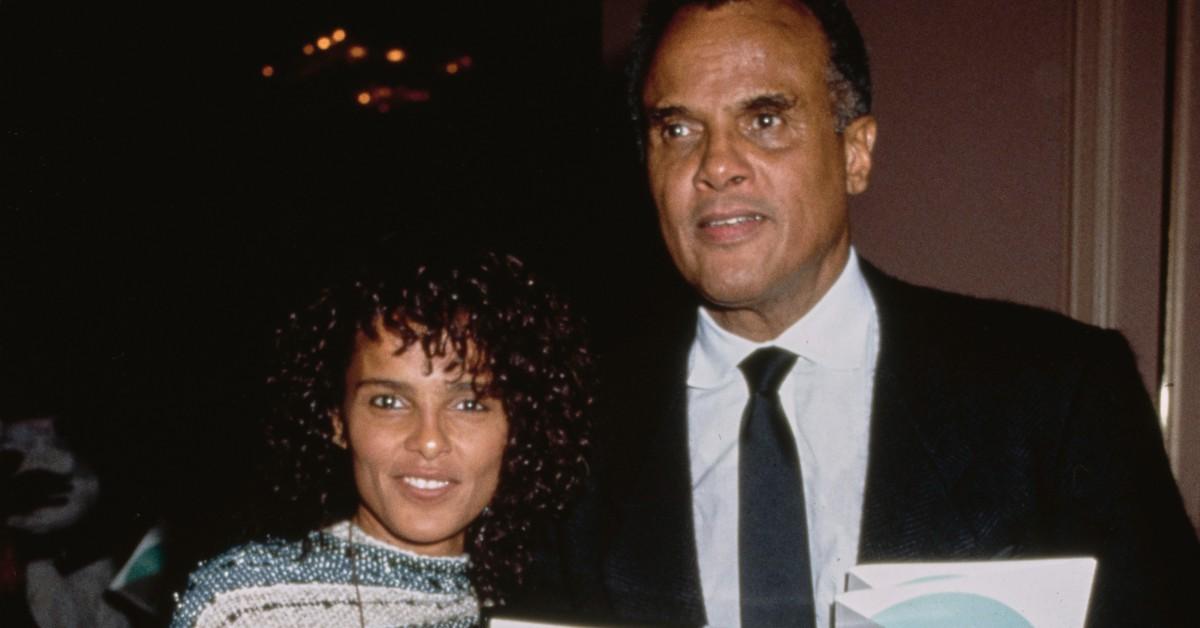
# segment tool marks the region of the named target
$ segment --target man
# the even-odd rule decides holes
[[[649,180],[667,250],[702,302],[650,332],[610,369],[594,498],[582,507],[564,571],[578,595],[607,604],[617,619],[642,623],[830,626],[832,596],[843,587],[846,570],[861,562],[1094,555],[1099,563],[1090,612],[1091,625],[1179,625],[1200,552],[1169,471],[1154,414],[1122,337],[1044,311],[917,288],[889,277],[854,255],[846,198],[867,188],[876,133],[864,44],[843,1],[739,0],[651,2],[631,75]]]

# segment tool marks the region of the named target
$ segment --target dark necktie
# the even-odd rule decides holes
[[[782,349],[770,347],[757,350],[739,364],[748,384],[750,396],[743,418],[739,444],[739,570],[742,626],[749,628],[764,626],[815,626],[814,609],[803,486],[795,440],[779,400],[778,387],[792,367],[798,356]]]

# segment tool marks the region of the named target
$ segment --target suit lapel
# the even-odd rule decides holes
[[[864,262],[863,269],[879,312],[881,342],[875,378],[868,463],[859,551],[860,562],[965,556],[977,545],[975,533],[951,498],[954,481],[962,475],[971,454],[959,433],[970,425],[953,411],[954,389],[945,376],[945,364],[930,353],[929,329],[938,323],[930,321],[930,312],[918,289],[891,278]]]

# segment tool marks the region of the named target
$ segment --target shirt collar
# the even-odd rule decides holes
[[[802,360],[833,369],[851,369],[863,367],[866,358],[863,349],[874,307],[874,302],[862,273],[856,253],[852,247],[847,263],[834,283],[813,308],[776,338],[763,343],[757,343],[733,334],[718,325],[705,308],[700,308],[695,341],[689,354],[688,385],[697,388],[713,388],[723,385],[731,377],[740,377],[736,366],[758,347],[777,346],[796,353]]]

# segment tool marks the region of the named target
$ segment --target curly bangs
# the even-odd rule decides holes
[[[468,527],[465,545],[471,559],[472,581],[484,605],[503,605],[509,592],[521,584],[532,559],[529,545],[536,529],[556,518],[583,484],[589,447],[592,362],[581,323],[562,300],[513,257],[487,253],[473,259],[408,263],[376,258],[323,290],[313,304],[292,314],[275,335],[280,361],[277,373],[268,380],[278,400],[267,427],[268,446],[277,465],[269,486],[280,511],[271,532],[295,537],[353,515],[358,501],[348,452],[333,444],[332,420],[343,402],[345,378],[360,333],[377,340],[381,327],[401,340],[400,353],[418,345],[428,358],[455,355],[477,385],[477,393],[501,400],[508,419],[509,431],[499,485],[487,509]]]

